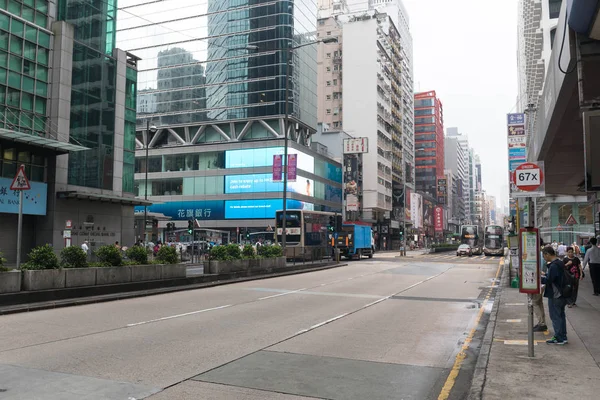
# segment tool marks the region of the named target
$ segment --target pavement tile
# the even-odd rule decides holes
[[[232,386],[195,381],[185,381],[148,398],[148,400],[229,400],[233,399],[238,400],[305,400],[316,399],[313,397],[305,397],[265,391],[251,389]]]

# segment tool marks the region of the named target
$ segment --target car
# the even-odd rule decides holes
[[[473,251],[470,245],[466,244],[463,244],[458,247],[456,255],[459,256],[466,255],[470,256],[469,257],[473,255]]]

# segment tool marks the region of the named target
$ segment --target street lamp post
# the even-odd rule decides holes
[[[150,133],[156,133],[157,129],[155,125],[150,126],[150,120],[147,120],[146,131],[145,156],[145,191],[144,200],[148,201],[147,200],[148,194],[148,181],[149,159],[149,151],[150,137]],[[144,242],[147,243],[148,241],[146,236],[147,228],[147,214],[148,212],[147,201],[144,206],[144,221],[143,230]]]

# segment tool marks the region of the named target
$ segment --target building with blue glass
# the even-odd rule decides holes
[[[263,2],[256,0],[234,1],[206,0],[177,2],[177,6],[160,3],[146,3],[141,6],[135,0],[120,0],[120,6],[127,9],[127,17],[119,26],[117,37],[119,46],[139,56],[138,84],[141,89],[136,138],[136,194],[154,203],[148,211],[173,219],[178,228],[187,227],[187,219],[198,219],[202,227],[229,230],[242,227],[261,229],[273,224],[276,210],[283,207],[283,183],[272,181],[273,156],[284,152],[285,134],[289,139],[289,153],[298,155],[298,178],[288,185],[288,208],[341,211],[342,172],[341,165],[325,155],[310,148],[317,121],[316,45],[309,45],[289,51],[295,47],[316,41],[317,0]],[[181,56],[181,63],[174,65],[161,64],[161,56],[168,51]],[[151,25],[145,15],[163,16]],[[288,95],[286,100],[286,82],[289,75]],[[286,105],[289,117],[286,133]],[[184,77],[179,72],[184,69],[189,72]],[[147,130],[147,126],[156,126],[156,130]],[[189,84],[180,85],[184,78]]]
[[[58,251],[66,245],[79,245],[85,240],[91,241],[93,250],[96,246],[116,242],[133,243],[134,206],[144,203],[134,197],[134,179],[137,70],[135,57],[115,47],[116,1],[70,0],[0,0],[0,181],[0,223],[3,227],[0,237],[1,249],[10,264],[16,260],[18,196],[8,189],[19,165],[23,165],[33,187],[24,194],[23,256],[35,245],[50,243]]]

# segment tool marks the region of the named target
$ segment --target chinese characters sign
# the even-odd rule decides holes
[[[443,212],[443,208],[439,206],[436,206],[434,210],[434,221],[435,231],[438,232],[443,232],[444,227]]]
[[[273,156],[272,178],[273,182],[278,182],[282,181],[282,156],[283,155],[277,154]]]
[[[43,183],[30,181],[31,189],[24,192],[23,201],[24,199],[23,209],[23,213],[27,215],[46,215],[47,195],[47,184]],[[0,178],[0,213],[12,213],[17,214],[19,206],[19,192],[10,190],[12,179]]]
[[[294,182],[297,178],[297,154],[288,154],[287,173],[288,171],[288,181]]]
[[[368,138],[351,138],[347,139],[344,139],[343,144],[343,150],[344,154],[351,154],[368,153]]]
[[[220,200],[216,200],[214,201],[191,201],[169,202],[158,204],[154,204],[148,208],[148,212],[159,213],[172,218],[174,220],[187,220],[191,219],[206,220],[220,220],[224,219],[224,201]],[[134,210],[137,212],[144,212],[144,207],[139,206]]]

